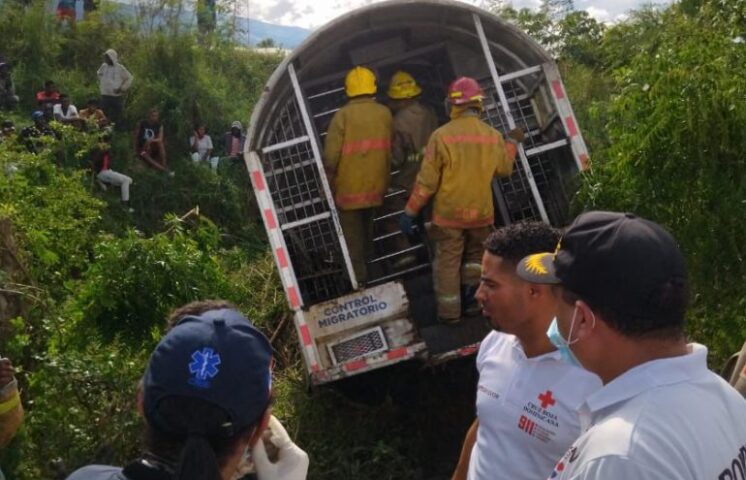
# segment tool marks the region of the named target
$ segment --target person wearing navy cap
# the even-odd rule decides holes
[[[95,465],[84,467],[73,473],[67,480],[232,480],[243,477],[242,464],[249,449],[258,480],[302,480],[306,478],[309,460],[307,454],[294,444],[281,424],[271,414],[270,407],[272,396],[272,349],[268,339],[229,303],[217,301],[192,303],[178,310],[179,314],[152,353],[141,383],[138,406],[146,422],[145,448],[143,456],[123,468]],[[266,440],[277,448],[277,462],[270,462],[264,444]]]
[[[651,480],[656,479],[699,480],[703,479],[732,480],[746,477],[746,402],[733,388],[707,368],[707,349],[702,345],[687,342],[684,327],[689,294],[688,274],[684,258],[674,238],[660,225],[632,214],[594,211],[581,214],[564,233],[555,251],[530,255],[518,263],[517,274],[527,281],[555,285],[559,300],[557,316],[546,333],[566,362],[582,366],[600,377],[605,386],[588,396],[578,411],[585,431],[557,463],[549,478],[561,480]]]

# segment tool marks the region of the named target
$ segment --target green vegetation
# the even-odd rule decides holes
[[[306,393],[304,370],[287,317],[286,305],[242,165],[222,165],[216,174],[186,159],[186,139],[195,120],[204,120],[216,140],[234,119],[245,120],[265,81],[279,59],[234,46],[225,30],[201,37],[172,21],[146,35],[139,26],[146,20],[130,21],[106,10],[71,29],[60,28],[39,3],[24,9],[5,1],[0,7],[1,54],[15,63],[14,77],[24,112],[33,108],[33,95],[49,77],[79,105],[97,93],[95,73],[104,49],[113,47],[136,78],[126,109],[130,127],[154,104],[162,109],[175,179],[144,169],[131,158],[131,134],[116,134],[113,148],[114,168],[134,177],[131,216],[119,205],[117,192],[99,192],[86,167],[86,153],[97,140],[88,135],[68,131],[64,145],[50,144],[36,156],[3,142],[0,151],[0,314],[11,319],[0,324],[0,351],[22,369],[19,375],[28,416],[20,435],[2,455],[3,470],[12,479],[52,478],[61,460],[67,470],[92,462],[122,463],[135,455],[140,425],[134,410],[135,385],[169,310],[190,300],[219,297],[236,302],[273,340],[277,359],[276,412],[311,456],[311,478],[422,478],[430,468],[451,466],[470,418],[473,392],[454,392],[455,382],[423,372],[405,372],[406,386],[427,385],[418,407],[396,406],[389,402],[374,408],[353,406],[332,390]],[[663,10],[642,9],[614,27],[600,24],[584,13],[501,9],[500,14],[529,32],[559,59],[564,79],[593,158],[593,170],[585,174],[575,209],[601,208],[633,211],[661,222],[673,231],[688,256],[693,285],[692,338],[711,347],[714,368],[746,337],[746,300],[741,291],[746,275],[742,249],[746,235],[746,133],[746,55],[742,41],[746,1],[691,0]],[[443,412],[439,399],[461,395],[463,409]],[[26,115],[12,117],[19,126],[30,124]],[[455,377],[472,371],[466,364]]]

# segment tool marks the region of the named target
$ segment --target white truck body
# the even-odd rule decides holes
[[[386,82],[398,68],[411,72],[424,89],[421,99],[436,108],[443,123],[448,118],[443,101],[449,82],[461,75],[477,78],[487,95],[483,119],[504,134],[518,125],[527,133],[511,177],[493,180],[496,227],[525,219],[542,220],[557,225],[565,224],[577,174],[588,167],[589,156],[555,63],[543,49],[520,30],[485,11],[460,3],[443,0],[396,0],[372,5],[346,14],[319,29],[284,60],[271,77],[252,114],[246,145],[245,159],[258,204],[287,297],[312,384],[321,384],[414,358],[434,363],[474,353],[489,328],[481,317],[465,318],[458,327],[437,324],[427,241],[401,249],[395,222],[402,211],[387,204],[407,192],[391,190],[375,224],[375,257],[370,259],[368,288],[359,290],[321,158],[326,130],[333,114],[345,103],[344,76],[353,65],[365,65],[378,72],[380,100],[385,101]],[[414,256],[415,263],[396,262],[404,255]]]

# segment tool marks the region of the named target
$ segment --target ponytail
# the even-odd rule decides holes
[[[183,447],[176,467],[175,480],[221,480],[220,468],[214,450],[205,436],[200,434],[190,434],[187,438],[186,442]]]
[[[175,466],[174,480],[221,480],[221,466],[236,450],[238,442],[246,439],[253,426],[234,432],[226,432],[224,426],[231,421],[226,412],[214,405],[197,398],[173,396],[164,398],[159,404],[154,418],[149,419],[146,432],[146,444],[147,452],[164,459]],[[182,435],[178,432],[190,432]]]

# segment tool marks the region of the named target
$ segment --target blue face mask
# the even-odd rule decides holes
[[[552,321],[547,331],[547,336],[552,344],[555,346],[560,353],[561,359],[565,363],[583,368],[582,366],[570,348],[571,339],[567,340],[563,337],[558,328],[556,316]],[[576,310],[571,321],[569,336],[571,337],[577,310]]]

